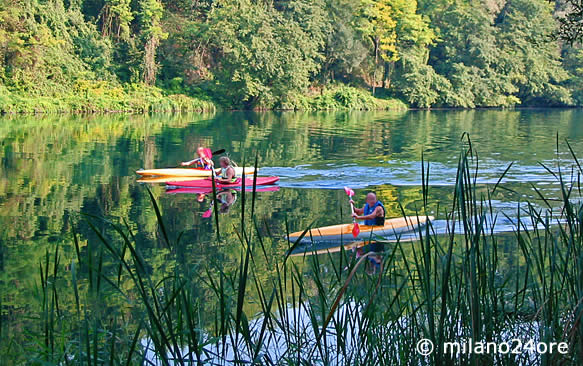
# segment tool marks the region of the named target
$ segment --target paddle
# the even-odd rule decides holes
[[[359,235],[360,231],[359,224],[357,223],[355,218],[353,216],[353,228],[352,233],[355,238]],[[349,200],[351,200],[351,197],[355,194],[353,190],[347,187],[344,187],[345,193],[349,196]],[[352,214],[354,214],[354,206],[352,202],[350,202],[351,206]]]
[[[211,158],[214,155],[221,154],[225,152],[225,149],[220,149],[211,153]]]
[[[203,218],[207,218],[211,217],[212,213],[212,210],[214,205],[214,201],[211,201],[211,204],[208,210],[204,212],[202,216]]]

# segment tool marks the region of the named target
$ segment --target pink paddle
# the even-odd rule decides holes
[[[360,228],[358,223],[357,223],[355,218],[353,216],[353,227],[352,232],[354,239],[358,236],[360,232]],[[354,197],[355,192],[351,189],[348,187],[344,187],[344,189],[350,200],[353,195]],[[351,201],[351,208],[353,215],[354,213],[354,206]]]
[[[207,218],[211,217],[212,213],[212,210],[214,205],[214,201],[211,201],[211,204],[208,210],[204,212],[202,216],[203,218]]]

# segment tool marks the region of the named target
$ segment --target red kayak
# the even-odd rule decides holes
[[[208,178],[207,179],[203,179],[187,181],[168,181],[167,185],[183,187],[210,188],[212,188],[212,179]],[[256,185],[270,185],[276,183],[279,179],[279,177],[257,177],[256,181]],[[226,184],[222,183],[216,183],[216,187],[221,189],[224,188],[234,188],[242,186],[242,179],[239,178],[237,182],[233,183]],[[253,187],[253,178],[245,178],[245,187]]]
[[[167,189],[166,193],[169,194],[212,194],[212,188],[188,187],[177,187],[179,188]],[[257,187],[256,192],[275,192],[279,191],[280,187],[278,186],[272,186],[270,187]],[[251,192],[253,187],[246,187],[246,192]],[[242,188],[240,187],[229,188],[232,189],[239,190]]]

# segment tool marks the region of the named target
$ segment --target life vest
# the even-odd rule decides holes
[[[196,159],[194,164],[195,168],[204,169],[208,170],[213,168],[212,167],[212,166],[206,162],[206,160],[202,158],[197,158],[199,159]]]
[[[383,210],[383,216],[381,217],[376,217],[372,219],[368,219],[364,221],[365,226],[366,225],[373,226],[383,226],[385,221],[385,217],[386,211],[384,206],[380,200],[376,200],[378,201],[372,206],[368,206],[370,205],[367,203],[365,204],[364,209],[364,216],[366,216],[372,214],[378,206],[381,206]]]
[[[231,166],[229,166],[225,168],[221,168],[221,179],[227,179],[227,171],[229,168],[233,168],[234,171],[234,168]],[[232,183],[236,183],[238,180],[239,179],[235,176],[234,175],[230,182]]]

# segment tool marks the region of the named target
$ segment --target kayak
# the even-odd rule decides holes
[[[166,191],[167,194],[212,194],[212,188],[190,187],[179,187],[177,188],[168,188]],[[270,186],[268,187],[256,187],[256,192],[274,192],[279,191],[280,187],[278,186]],[[245,191],[250,192],[253,190],[252,186],[250,187],[246,187]],[[234,187],[229,189],[241,190],[242,187]]]
[[[208,169],[194,168],[166,168],[164,169],[156,169],[140,170],[136,171],[137,174],[143,176],[156,176],[179,177],[208,177],[212,176],[212,170]],[[252,167],[245,167],[245,174],[253,174],[256,170]],[[242,175],[243,171],[243,167],[235,167],[235,171],[236,175]]]
[[[429,220],[435,219],[431,216],[425,217],[407,216],[405,217],[396,218],[385,220],[384,226],[374,226],[360,225],[360,233],[355,239],[352,233],[353,224],[343,224],[324,227],[311,229],[306,233],[301,242],[344,240],[347,242],[357,239],[368,239],[378,236],[387,236],[394,235],[411,231],[425,224]],[[295,241],[300,237],[303,231],[289,234],[289,241]]]
[[[190,177],[156,176],[144,176],[136,180],[137,182],[142,183],[166,183],[169,181],[191,181],[195,179],[207,179],[207,177]]]
[[[185,187],[208,188],[212,188],[213,183],[211,178],[206,179],[186,181],[168,181],[166,185]],[[271,185],[275,183],[279,180],[279,177],[257,177],[256,181],[256,185]],[[240,178],[237,182],[225,184],[216,182],[216,188],[233,188],[242,186],[242,181]],[[245,187],[253,187],[253,178],[245,178]]]

